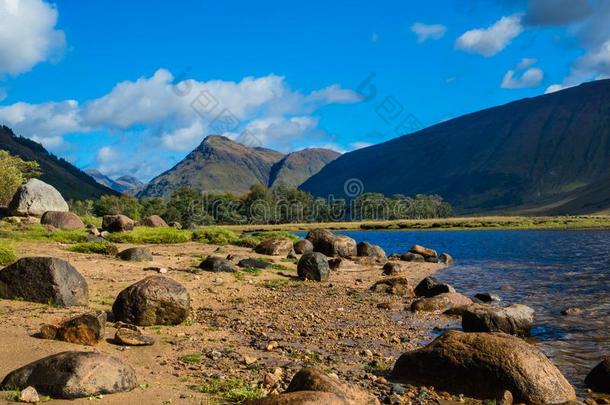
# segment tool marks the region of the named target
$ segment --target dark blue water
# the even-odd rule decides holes
[[[438,273],[437,277],[454,285],[458,291],[468,295],[473,295],[478,292],[494,292],[501,296],[505,304],[522,303],[530,306],[536,310],[536,323],[532,333],[540,349],[555,362],[573,384],[580,386],[588,371],[599,362],[604,354],[610,354],[610,231],[557,231],[537,230],[495,231],[377,231],[339,232],[355,239],[380,245],[389,253],[404,253],[415,243],[451,254],[456,260],[455,265]],[[584,311],[578,316],[562,316],[560,310],[569,306],[579,307]]]

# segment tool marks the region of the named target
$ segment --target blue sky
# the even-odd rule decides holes
[[[48,149],[83,168],[97,168],[111,176],[134,174],[145,181],[176,164],[209,134],[222,133],[241,142],[288,151],[316,145],[346,151],[380,142],[466,113],[609,76],[610,70],[610,0],[579,0],[387,1],[281,2],[141,1],[119,2],[86,1],[0,0],[0,122],[13,128],[15,132],[43,143]]]

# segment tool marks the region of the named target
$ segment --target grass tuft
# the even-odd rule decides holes
[[[83,243],[79,243],[71,246],[67,249],[72,252],[93,254],[114,255],[118,254],[118,250],[116,246],[108,242],[85,242]]]
[[[170,244],[185,243],[192,240],[192,232],[184,230],[180,230],[173,228],[162,228],[136,227],[133,231],[114,233],[110,233],[107,238],[110,242],[117,243],[148,244]]]
[[[223,228],[213,227],[209,227],[194,231],[192,237],[193,240],[202,243],[220,245],[225,245],[238,243],[237,242],[239,238],[238,234],[230,230]]]
[[[216,378],[212,378],[199,385],[189,387],[198,392],[217,396],[223,399],[223,403],[232,404],[241,404],[245,402],[262,398],[264,393],[259,387],[249,384],[239,379],[234,378],[225,380]]]
[[[17,260],[16,254],[12,244],[7,241],[0,240],[0,265],[4,266],[9,264]]]

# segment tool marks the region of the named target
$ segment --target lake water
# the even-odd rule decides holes
[[[584,378],[590,369],[598,363],[604,354],[610,354],[610,231],[595,231],[579,230],[569,231],[525,230],[513,231],[495,230],[491,231],[375,231],[337,232],[350,236],[359,242],[364,241],[380,245],[388,254],[405,252],[415,243],[452,255],[456,261],[455,265],[437,273],[437,277],[452,284],[460,292],[470,296],[480,292],[494,292],[501,296],[504,304],[522,303],[536,309],[536,321],[532,333],[538,345],[554,362],[575,386],[582,388]],[[576,316],[562,316],[560,310],[570,306],[580,307],[584,312]]]

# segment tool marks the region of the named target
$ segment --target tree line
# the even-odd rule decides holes
[[[411,197],[396,195],[388,197],[375,193],[365,193],[352,200],[318,198],[291,186],[286,186],[270,189],[262,185],[254,185],[247,194],[240,196],[229,193],[202,193],[189,188],[184,188],[177,191],[167,201],[161,198],[136,198],[128,195],[116,196],[103,196],[97,200],[71,201],[71,209],[79,215],[92,215],[97,216],[123,214],[135,220],[152,215],[158,215],[168,222],[178,222],[183,225],[246,224],[277,224],[315,222],[330,222],[438,218],[451,216],[453,211],[450,205],[439,196],[433,195],[418,195]]]

